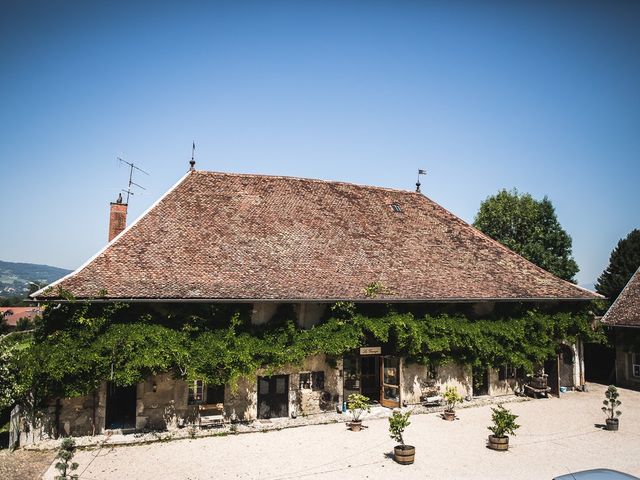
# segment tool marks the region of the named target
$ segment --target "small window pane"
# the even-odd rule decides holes
[[[203,399],[203,380],[196,380],[190,384],[189,388],[188,397],[188,404],[190,405],[202,403]]]
[[[300,374],[299,387],[301,389],[310,389],[311,387],[311,374],[307,372],[308,373],[302,373]]]
[[[276,378],[276,394],[283,394],[286,392],[285,388],[286,382],[285,378]]]
[[[262,395],[268,395],[269,393],[269,383],[268,379],[263,378],[259,378],[259,393]]]
[[[384,375],[383,380],[384,384],[395,385],[399,385],[399,359],[396,357],[384,357],[384,367],[383,371]]]

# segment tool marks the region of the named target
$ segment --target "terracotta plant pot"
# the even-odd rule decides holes
[[[360,431],[362,426],[362,421],[358,420],[360,421],[353,421],[349,423],[349,428],[352,430],[350,431],[356,432]]]
[[[507,436],[501,437],[497,437],[493,435],[489,435],[488,440],[488,448],[499,451],[507,451],[509,444],[509,437]]]
[[[619,427],[619,419],[617,418],[612,419],[607,417],[606,421],[606,425],[605,429],[611,431],[618,431]]]
[[[397,445],[394,449],[394,460],[398,463],[404,465],[414,464],[415,452],[415,447],[408,445]]]
[[[443,418],[448,421],[454,421],[455,419],[455,411],[449,410],[444,410],[443,414]]]

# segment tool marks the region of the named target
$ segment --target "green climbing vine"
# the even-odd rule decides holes
[[[248,307],[212,305],[171,307],[113,303],[94,304],[73,302],[48,307],[37,325],[32,339],[13,351],[9,368],[21,372],[21,386],[12,390],[44,399],[54,396],[76,396],[90,393],[104,380],[121,385],[135,384],[151,374],[171,372],[178,378],[190,379],[201,378],[212,384],[236,384],[240,378],[253,375],[260,369],[274,371],[286,365],[299,364],[310,355],[324,353],[333,358],[372,342],[385,345],[411,362],[440,364],[453,361],[482,366],[500,366],[506,363],[529,371],[554,354],[561,342],[571,342],[578,338],[593,342],[605,342],[604,334],[593,326],[588,313],[549,313],[530,311],[518,316],[492,319],[471,319],[459,313],[421,314],[395,311],[387,305],[382,313],[375,315],[360,311],[358,306],[344,302],[336,303],[321,323],[307,330],[297,328],[291,308],[281,308],[269,323],[258,326],[251,324]]]

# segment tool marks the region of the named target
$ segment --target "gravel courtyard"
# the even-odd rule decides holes
[[[491,410],[488,406],[459,410],[456,422],[445,422],[436,414],[414,416],[405,434],[407,442],[417,446],[416,463],[410,466],[399,466],[390,456],[394,443],[388,436],[386,419],[364,420],[368,428],[358,433],[349,432],[344,424],[320,425],[269,432],[204,438],[126,447],[111,447],[79,452],[75,458],[80,464],[80,478],[90,480],[121,478],[140,479],[187,479],[196,480],[225,478],[279,480],[300,478],[319,479],[403,479],[416,478],[449,479],[547,479],[572,471],[601,467],[615,468],[640,477],[640,392],[621,390],[622,411],[620,432],[603,431],[599,426],[605,422],[600,408],[606,387],[591,384],[588,393],[572,392],[556,398],[509,404],[522,427],[512,439],[509,452],[494,452],[485,447]],[[44,478],[54,479],[51,467]]]

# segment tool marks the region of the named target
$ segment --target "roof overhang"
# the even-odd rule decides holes
[[[479,303],[502,302],[506,303],[529,302],[573,302],[577,301],[588,302],[594,299],[578,297],[574,298],[537,297],[525,298],[435,298],[431,299],[419,298],[404,298],[400,299],[383,297],[377,298],[321,298],[317,299],[301,298],[275,298],[271,299],[255,298],[241,298],[237,299],[217,298],[78,298],[71,300],[60,298],[45,298],[32,298],[33,302],[48,303],[71,303],[78,302],[101,303],[114,303],[118,302],[125,303],[328,303],[344,302],[365,303]]]

